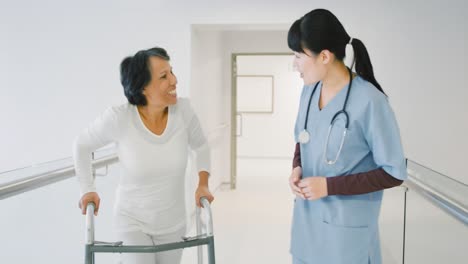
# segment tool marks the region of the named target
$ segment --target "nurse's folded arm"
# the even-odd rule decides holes
[[[306,199],[313,200],[325,197],[329,195],[352,195],[363,194],[377,191],[394,187],[401,185],[403,181],[396,178],[389,174],[381,168],[380,168],[366,172],[332,177],[311,177],[301,180],[298,187],[301,187],[301,194],[305,195]],[[300,150],[299,143],[297,143],[293,161],[293,170],[297,168],[301,168],[300,157]],[[318,180],[310,180],[308,179],[321,178]],[[315,191],[315,194],[309,193]],[[326,192],[322,189],[326,188]],[[323,181],[325,178],[325,184]]]
[[[384,169],[380,168],[366,172],[359,173],[343,176],[327,177],[327,187],[329,195],[355,195],[368,193],[382,190],[398,186],[402,184],[404,180],[400,180],[387,173]]]

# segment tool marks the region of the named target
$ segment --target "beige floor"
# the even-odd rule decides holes
[[[215,201],[212,205],[214,223],[216,262],[220,264],[277,263],[291,263],[289,252],[289,233],[292,210],[292,195],[289,191],[287,180],[290,170],[290,160],[238,160],[238,184],[237,189],[233,191],[222,188],[215,193]],[[182,264],[197,263],[196,249],[185,249]]]

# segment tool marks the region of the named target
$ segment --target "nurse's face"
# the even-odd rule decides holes
[[[309,49],[304,49],[305,53],[294,52],[294,59],[293,64],[295,68],[300,74],[303,80],[305,85],[309,85],[317,82],[323,79],[324,74],[325,76],[326,70],[322,60],[320,54],[313,54]]]
[[[147,100],[148,104],[153,106],[164,107],[175,104],[177,101],[177,95],[176,91],[177,79],[173,72],[169,61],[163,59],[158,57],[152,56],[149,60],[151,76],[151,80],[145,88],[143,92]]]

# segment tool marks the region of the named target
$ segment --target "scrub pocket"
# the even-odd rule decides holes
[[[369,227],[355,227],[339,226],[323,221],[322,225],[324,238],[323,239],[324,249],[328,256],[329,261],[326,263],[341,264],[364,264],[368,263],[369,257],[369,252],[370,234]]]
[[[364,194],[360,195],[339,195],[327,197],[323,199],[324,204],[322,205],[321,215],[323,223],[341,227],[348,227],[353,228],[368,227],[374,217],[371,213],[373,210],[374,203],[369,201],[369,194]]]

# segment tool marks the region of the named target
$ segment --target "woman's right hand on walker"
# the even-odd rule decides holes
[[[88,203],[93,202],[95,205],[94,215],[96,215],[97,216],[99,208],[100,200],[100,199],[99,195],[95,192],[87,192],[89,193],[85,193],[81,198],[79,202],[79,207],[82,211],[82,214],[85,215],[86,213]]]
[[[292,171],[291,175],[289,179],[289,184],[291,189],[293,193],[294,194],[298,197],[305,199],[305,197],[303,193],[302,194],[301,189],[298,185],[302,177],[302,169],[299,165],[292,170]]]

